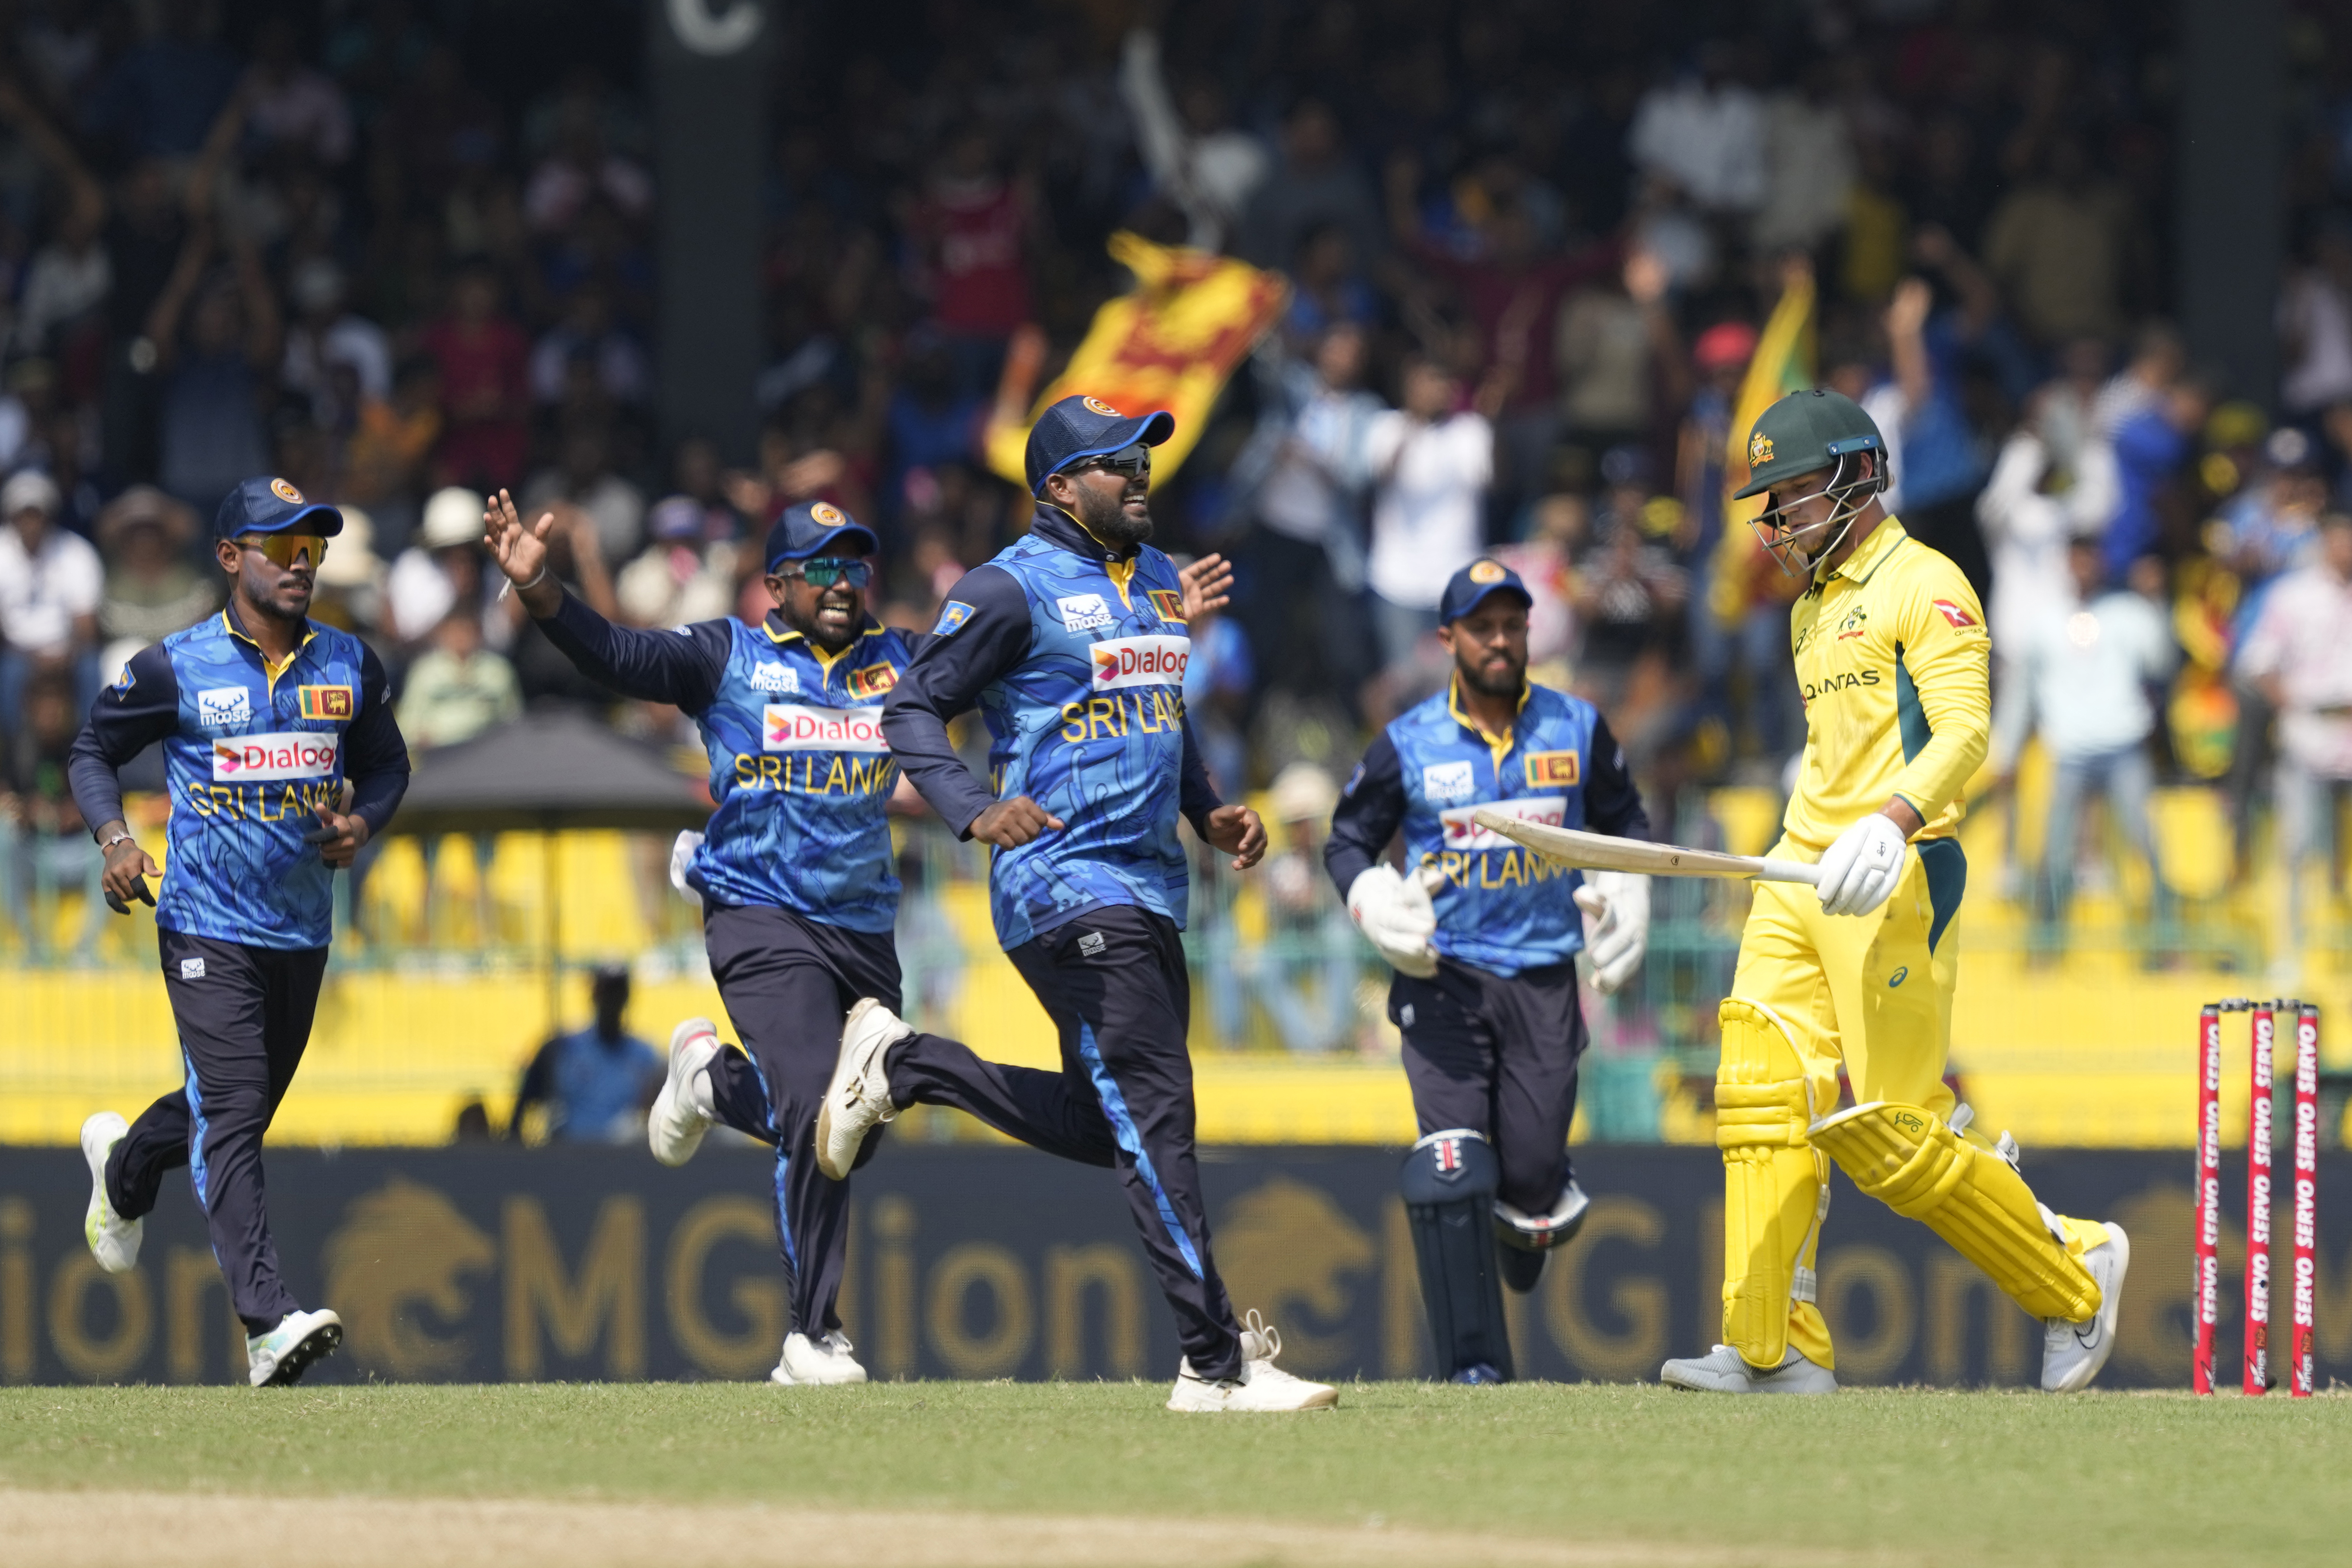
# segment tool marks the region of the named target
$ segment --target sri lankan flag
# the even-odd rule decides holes
[[[1733,626],[1758,598],[1792,603],[1806,585],[1802,579],[1790,577],[1766,552],[1749,523],[1766,505],[1766,498],[1731,499],[1750,477],[1746,447],[1748,433],[1764,410],[1785,395],[1815,385],[1815,284],[1810,268],[1792,268],[1784,277],[1782,293],[1766,324],[1738,394],[1729,428],[1724,464],[1723,520],[1710,605],[1720,625]]]
[[[1137,278],[1135,289],[1103,305],[1065,369],[1038,396],[1025,417],[992,417],[983,440],[991,469],[1015,485],[1026,485],[1024,455],[1027,434],[1037,414],[1055,401],[1077,393],[1091,395],[1131,415],[1163,409],[1175,416],[1175,434],[1153,453],[1154,483],[1173,475],[1202,432],[1209,410],[1228,377],[1282,315],[1290,290],[1283,277],[1221,256],[1186,247],[1159,246],[1124,230],[1110,237],[1108,252]]]

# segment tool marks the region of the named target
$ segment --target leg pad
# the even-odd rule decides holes
[[[1483,1363],[1508,1381],[1515,1373],[1502,1302],[1493,1209],[1500,1181],[1500,1162],[1486,1140],[1475,1131],[1456,1128],[1422,1138],[1406,1156],[1400,1178],[1414,1244],[1420,1280],[1441,1377],[1451,1378]]]
[[[1735,996],[1720,1005],[1722,1052],[1717,1085],[1717,1141],[1726,1168],[1723,1339],[1756,1367],[1776,1367],[1786,1355],[1791,1302],[1812,1298],[1811,1257],[1827,1205],[1826,1163],[1808,1142],[1812,1097],[1786,1022],[1766,1006]]]
[[[2084,1321],[2098,1309],[2101,1292],[2091,1273],[2051,1226],[2022,1177],[2003,1158],[1968,1142],[1923,1107],[1874,1100],[1818,1121],[1810,1129],[1813,1141],[1853,1180],[1858,1189],[1930,1227],[2034,1317]]]

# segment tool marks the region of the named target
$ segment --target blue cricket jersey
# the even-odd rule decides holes
[[[968,837],[971,822],[995,800],[1027,795],[1065,825],[1016,849],[996,851],[992,867],[992,910],[1000,942],[1009,950],[1102,905],[1134,905],[1184,924],[1190,876],[1176,826],[1180,809],[1199,832],[1219,804],[1186,722],[1181,686],[1191,649],[1175,565],[1150,545],[1109,551],[1058,509],[1041,506],[1027,535],[966,575],[952,592],[932,636],[885,703],[885,728],[901,767],[950,826]],[[991,737],[989,782],[976,779],[948,743],[946,721],[977,705]]]
[[[1325,850],[1326,864],[1343,895],[1402,828],[1408,869],[1435,864],[1445,878],[1433,900],[1438,924],[1433,945],[1440,954],[1503,977],[1570,960],[1583,945],[1581,914],[1570,897],[1582,874],[1559,866],[1472,821],[1474,808],[1492,805],[1523,820],[1646,839],[1650,826],[1617,743],[1590,702],[1548,688],[1527,684],[1510,733],[1490,736],[1470,719],[1449,689],[1420,703],[1386,727],[1346,785]]]
[[[314,805],[340,809],[344,782],[353,784],[352,811],[381,834],[405,788],[410,763],[389,703],[386,675],[373,651],[350,633],[311,623],[286,664],[273,671],[232,606],[134,655],[118,681],[100,695],[73,750],[69,773],[78,805],[93,829],[123,816],[117,770],[152,743],[162,742],[170,808],[165,869],[155,918],[160,928],[183,934],[281,951],[323,948],[331,936],[332,870],[303,836],[319,826]]]
[[[614,626],[568,593],[556,615],[539,622],[551,639],[583,673],[627,697],[674,704],[697,721],[709,761],[709,787],[716,807],[686,874],[688,883],[718,905],[780,907],[820,922],[870,934],[892,931],[900,890],[885,810],[898,773],[882,731],[880,700],[902,678],[921,641],[872,622],[839,654],[828,655],[773,614],[758,628],[730,618],[702,622],[659,633]]]

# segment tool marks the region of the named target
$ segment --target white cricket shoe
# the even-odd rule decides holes
[[[814,1132],[815,1158],[822,1173],[835,1181],[846,1180],[866,1136],[876,1125],[894,1120],[898,1110],[890,1097],[883,1059],[887,1047],[915,1032],[877,998],[860,998],[846,1016],[836,1068],[819,1109]]]
[[[1668,1360],[1659,1373],[1663,1384],[1692,1391],[1733,1394],[1826,1394],[1838,1392],[1833,1372],[1810,1361],[1792,1346],[1778,1367],[1766,1372],[1752,1367],[1735,1348],[1719,1343],[1705,1357]]]
[[[647,1117],[647,1140],[652,1155],[665,1166],[681,1166],[694,1155],[713,1121],[706,1107],[709,1091],[706,1081],[698,1094],[696,1079],[706,1071],[721,1047],[711,1021],[698,1016],[677,1024],[671,1036],[667,1075]]]
[[[788,1334],[783,1342],[781,1361],[769,1375],[772,1382],[782,1385],[835,1385],[863,1384],[868,1380],[866,1369],[853,1356],[854,1346],[843,1332],[835,1329],[815,1341],[799,1331]]]
[[[121,1220],[106,1194],[105,1169],[112,1149],[128,1133],[128,1124],[119,1112],[101,1111],[88,1118],[80,1129],[80,1143],[91,1176],[92,1189],[85,1217],[85,1237],[93,1256],[104,1271],[120,1274],[135,1268],[143,1236],[143,1219]]]
[[[1195,1375],[1187,1358],[1180,1362],[1180,1372],[1166,1408],[1178,1413],[1283,1413],[1331,1408],[1339,1403],[1337,1388],[1299,1378],[1273,1364],[1281,1349],[1278,1331],[1266,1325],[1254,1309],[1246,1315],[1241,1337],[1244,1360],[1239,1378],[1213,1382]]]
[[[2114,1349],[2120,1295],[2130,1259],[2129,1242],[2123,1229],[2110,1223],[2106,1225],[2109,1240],[2083,1253],[2083,1262],[2099,1284],[2102,1294],[2101,1307],[2091,1318],[2078,1323],[2057,1318],[2046,1320],[2042,1388],[2052,1393],[2071,1393],[2087,1387],[2105,1363]]]
[[[310,1364],[333,1352],[342,1342],[343,1328],[339,1316],[330,1310],[299,1310],[286,1315],[276,1328],[262,1335],[248,1336],[249,1382],[253,1387],[285,1386],[298,1383]]]

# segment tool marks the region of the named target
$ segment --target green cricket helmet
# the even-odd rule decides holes
[[[1736,500],[1776,491],[1778,503],[1749,521],[1769,552],[1790,575],[1807,575],[1836,549],[1870,500],[1885,489],[1888,479],[1885,443],[1875,423],[1855,402],[1834,390],[1818,388],[1792,393],[1769,406],[1756,420],[1747,444],[1749,480],[1733,494]],[[1791,503],[1827,494],[1834,503],[1827,518],[1806,527],[1784,532],[1780,517]],[[1870,475],[1862,475],[1860,458],[1863,453],[1875,454]]]

